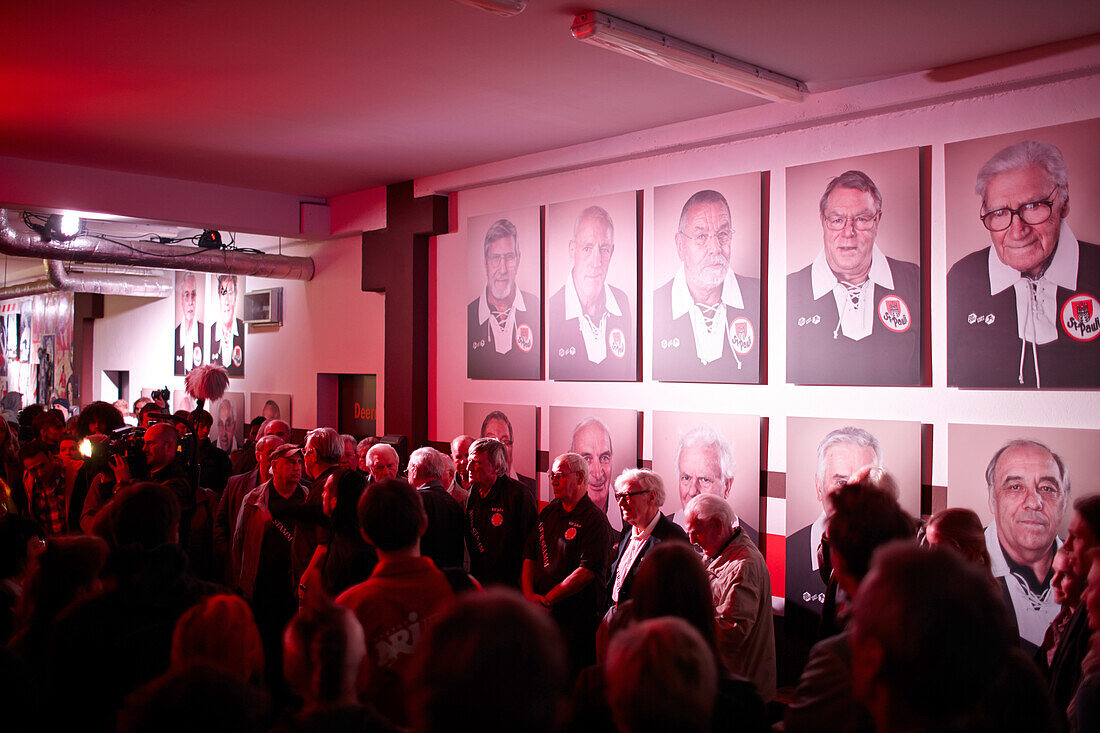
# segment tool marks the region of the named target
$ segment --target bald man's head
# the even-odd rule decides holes
[[[179,435],[173,426],[163,423],[159,423],[149,427],[144,436],[144,451],[147,463],[151,471],[155,471],[168,465],[175,459],[179,442]]]

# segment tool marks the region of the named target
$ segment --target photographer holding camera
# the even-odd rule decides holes
[[[212,577],[213,518],[217,497],[214,491],[191,485],[186,468],[178,458],[180,443],[179,432],[170,424],[159,421],[144,431],[142,451],[148,471],[148,481],[157,483],[171,490],[180,504],[179,544],[188,554],[193,571],[203,579]],[[119,489],[143,479],[132,476],[132,469],[127,457],[116,452],[110,456],[109,463]]]

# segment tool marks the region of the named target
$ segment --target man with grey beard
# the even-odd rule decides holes
[[[674,239],[681,265],[672,279],[654,292],[653,376],[656,380],[731,383],[755,383],[759,381],[760,279],[737,275],[729,267],[734,232],[729,204],[722,194],[713,190],[702,190],[692,195],[684,204]]]

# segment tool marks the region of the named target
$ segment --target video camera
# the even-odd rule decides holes
[[[92,471],[99,472],[110,469],[109,462],[111,456],[118,455],[124,459],[129,469],[130,475],[136,480],[147,480],[150,473],[144,450],[144,438],[148,428],[157,423],[171,423],[173,427],[181,426],[185,429],[176,428],[180,435],[176,460],[180,461],[189,474],[198,473],[195,461],[197,446],[194,433],[187,421],[166,414],[152,413],[148,427],[139,427],[127,426],[112,431],[104,441],[96,441],[86,438],[80,443],[79,452]]]

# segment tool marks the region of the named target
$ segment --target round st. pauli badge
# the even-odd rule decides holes
[[[534,343],[533,332],[529,324],[523,323],[517,325],[515,333],[515,342],[518,349],[524,353],[528,353],[532,350]]]
[[[241,366],[243,358],[242,348],[238,345],[233,347],[232,355],[232,359],[233,365],[237,367]]]
[[[494,512],[490,520],[491,524],[495,527],[500,527],[503,523],[503,515],[499,512]]]
[[[755,338],[754,329],[750,320],[745,317],[738,317],[731,322],[728,328],[728,338],[732,349],[738,356],[746,356],[752,349],[755,342]]]
[[[613,356],[620,359],[624,357],[626,352],[625,335],[622,329],[614,328],[609,332],[608,339],[608,346]]]
[[[564,538],[567,540],[572,540],[577,536],[577,531],[575,527],[569,527],[564,534]]]
[[[878,305],[878,316],[885,327],[894,332],[903,333],[911,327],[911,314],[908,306],[902,298],[896,295],[887,295],[882,298]]]
[[[1066,301],[1060,312],[1060,321],[1063,329],[1069,337],[1077,341],[1086,342],[1095,340],[1100,334],[1100,302],[1090,294],[1079,293]]]

